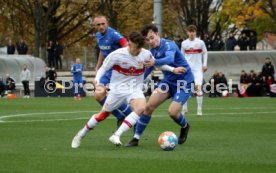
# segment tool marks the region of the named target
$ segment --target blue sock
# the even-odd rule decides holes
[[[139,139],[143,132],[147,126],[151,119],[151,116],[148,116],[144,114],[142,114],[138,121],[137,121],[135,133],[134,138]]]
[[[123,120],[125,117],[121,112],[116,109],[111,112],[117,119],[118,120]],[[104,99],[102,99],[99,103],[103,106],[105,102],[107,97],[105,95]]]
[[[119,107],[117,108],[123,113],[124,113],[125,116],[129,115],[132,111],[131,107],[127,104],[125,103],[124,103]]]
[[[180,115],[178,119],[174,119],[175,122],[182,127],[185,127],[187,124],[187,122],[183,114],[181,112]]]

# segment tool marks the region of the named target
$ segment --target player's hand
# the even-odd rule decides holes
[[[186,68],[182,67],[176,67],[175,69],[174,67],[173,73],[176,74],[182,74],[186,72],[187,71]]]
[[[150,67],[154,66],[155,62],[153,58],[152,57],[149,61],[145,61],[144,66],[146,67]]]
[[[207,66],[203,66],[202,69],[203,72],[206,72],[208,70]]]

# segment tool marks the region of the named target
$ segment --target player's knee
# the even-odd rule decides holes
[[[168,111],[169,116],[172,118],[176,117],[178,115],[179,111],[174,109],[169,108]]]
[[[97,93],[94,94],[96,100],[99,101],[100,101],[104,98],[103,97],[101,94]]]
[[[151,105],[147,105],[145,108],[145,112],[144,110],[145,114],[150,115],[152,114],[155,109],[155,106]]]
[[[101,101],[105,96],[106,94],[105,90],[101,88],[97,88],[95,94],[94,93],[95,98],[97,101]]]
[[[203,92],[200,90],[199,89],[196,93],[196,94],[198,97],[202,97],[203,96]]]
[[[138,115],[142,114],[145,110],[145,106],[142,106],[140,107],[135,110],[134,110]]]

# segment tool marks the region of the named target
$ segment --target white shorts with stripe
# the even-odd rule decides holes
[[[120,104],[126,103],[124,102],[130,103],[131,100],[141,98],[145,99],[145,98],[144,94],[142,90],[133,90],[130,92],[115,92],[117,91],[112,92],[112,90],[108,93],[106,101],[103,107],[103,109],[104,111],[111,112],[116,109],[120,106],[122,105]]]

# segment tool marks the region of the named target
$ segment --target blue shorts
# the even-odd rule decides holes
[[[192,82],[186,84],[188,85],[184,86],[178,86],[170,84],[167,82],[163,80],[161,80],[158,85],[158,89],[159,88],[164,91],[167,91],[170,95],[170,99],[171,97],[173,102],[174,101],[181,104],[182,105],[184,105],[187,101],[191,95],[192,93]]]
[[[73,81],[74,85],[77,84],[83,84],[83,79],[74,79]]]
[[[112,69],[109,70],[101,77],[99,85],[106,86],[110,83],[111,76],[112,72]]]

